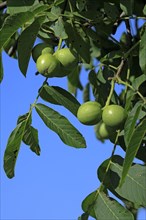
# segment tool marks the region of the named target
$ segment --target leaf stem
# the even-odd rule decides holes
[[[140,40],[134,44],[124,55],[125,60],[135,48],[140,44],[141,40]]]
[[[62,38],[60,38],[59,41],[57,51],[61,49],[62,42]]]
[[[73,10],[70,0],[68,0],[68,2],[71,13],[73,13]]]
[[[144,97],[143,96],[139,91],[134,89],[128,82],[123,82],[125,81],[121,80],[121,78],[117,77],[117,80],[119,84],[122,84],[128,87],[132,90],[139,95],[139,96],[144,102],[145,104],[146,102],[146,98]]]
[[[47,76],[43,83],[38,92],[38,94],[33,104],[31,105],[35,105],[37,102],[41,92],[45,84],[47,83],[48,78]]]
[[[128,68],[127,72],[126,81],[128,82],[130,75],[130,63],[128,61]],[[124,101],[126,99],[127,89],[128,91],[128,86],[126,84],[124,92]]]
[[[114,89],[115,84],[115,80],[113,78],[111,82],[111,87],[110,92],[105,105],[104,108],[110,104],[110,102]]]
[[[120,131],[119,129],[117,132],[117,134],[115,140],[114,146],[110,157],[105,171],[103,179],[101,182],[100,186],[99,187],[96,191],[96,192],[93,203],[89,205],[87,213],[91,213],[90,212],[94,205],[96,201],[96,199],[97,199],[100,192],[103,191],[104,187],[104,183],[105,179],[110,167],[112,160],[113,157],[116,149],[118,139]]]

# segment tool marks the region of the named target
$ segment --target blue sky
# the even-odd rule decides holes
[[[74,220],[82,214],[81,203],[84,198],[90,193],[99,187],[99,183],[96,172],[100,164],[111,155],[113,145],[108,141],[104,144],[100,143],[95,137],[93,126],[85,126],[79,123],[77,119],[68,111],[61,107],[53,105],[49,105],[57,110],[62,114],[69,118],[74,125],[82,133],[86,140],[87,144],[87,149],[75,149],[62,143],[58,136],[47,128],[40,119],[34,109],[33,114],[33,126],[39,130],[39,137],[41,149],[41,156],[37,156],[31,152],[28,146],[22,144],[18,158],[15,171],[15,177],[11,180],[7,178],[3,170],[3,156],[7,141],[8,138],[11,132],[15,127],[18,116],[26,113],[29,109],[30,104],[33,103],[36,97],[38,89],[41,85],[44,79],[42,76],[35,76],[36,69],[35,64],[31,59],[26,78],[21,74],[16,60],[9,58],[4,52],[3,55],[4,69],[5,75],[1,87],[1,220],[36,220],[40,219],[45,220],[51,220],[55,219],[62,220]],[[59,79],[55,78],[50,80],[50,85],[59,85],[66,89],[67,89],[67,82],[66,78]],[[139,213],[138,220],[144,220],[146,215],[145,211],[142,209]],[[84,70],[81,75],[81,79],[84,85],[86,82],[87,74]],[[118,146],[117,153],[122,156],[124,153]],[[78,95],[78,99],[82,104],[82,95],[80,91]]]

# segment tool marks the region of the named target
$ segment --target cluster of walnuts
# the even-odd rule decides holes
[[[110,105],[106,106],[102,109],[101,104],[95,101],[90,101],[83,103],[79,108],[77,113],[77,117],[79,121],[83,124],[88,125],[95,125],[97,135],[98,139],[102,140],[111,138],[115,138],[115,135],[117,130],[122,128],[126,119],[127,115],[123,107],[122,107],[118,105]],[[78,64],[79,61],[78,56],[75,52],[68,48],[58,49],[55,53],[53,47],[45,43],[40,43],[35,46],[32,51],[32,57],[35,62],[36,62],[36,66],[39,73],[46,77],[63,77],[69,75],[75,68]]]
[[[115,104],[105,106],[102,110],[100,103],[99,103],[95,101],[89,101],[87,102],[86,102],[79,107],[77,114],[77,116],[80,122],[86,125],[93,125],[97,126],[95,127],[98,139],[102,140],[107,139],[111,139],[114,141],[116,136],[116,131],[123,128],[123,126],[127,116],[127,114],[124,108],[120,106]]]
[[[62,77],[66,76],[72,72],[74,70],[78,63],[78,57],[76,53],[68,48],[58,49],[55,53],[53,47],[45,43],[40,43],[35,46],[32,51],[32,57],[35,62],[36,62],[36,66],[39,73],[46,77]]]

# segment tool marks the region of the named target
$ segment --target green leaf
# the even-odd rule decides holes
[[[16,15],[9,16],[6,18],[4,23],[0,31],[0,52],[4,46],[8,41],[11,37],[18,29],[19,28],[27,22],[31,20],[33,18],[33,14],[30,12],[21,12],[23,13],[14,14]]]
[[[66,39],[68,38],[68,34],[67,36],[64,26],[64,23],[62,17],[59,17],[54,26],[54,28],[53,26],[55,36],[59,38]]]
[[[65,0],[55,0],[54,3],[55,6],[57,6],[63,3]]]
[[[84,213],[79,217],[78,216],[78,220],[88,220],[89,216],[88,214]]]
[[[59,113],[52,109],[42,104],[36,104],[35,107],[36,110],[39,115],[43,121],[46,125],[48,127],[52,130],[57,133],[61,140],[66,144],[73,147],[78,148],[84,148],[87,146],[83,137],[79,132],[68,120],[68,119],[61,115]]]
[[[107,197],[107,195],[103,192],[99,192],[98,198],[96,200],[94,207],[95,214],[97,219],[105,219],[120,220],[124,219],[125,220],[134,220],[132,213],[125,208],[115,200],[111,198]]]
[[[40,93],[40,97],[42,93],[45,92],[46,96],[51,96],[51,98],[53,98],[56,102],[57,103],[65,107],[66,108],[76,116],[77,114],[78,109],[80,105],[80,104],[74,96],[72,95],[67,91],[60,87],[56,86],[49,86],[45,85],[43,88],[42,92]]]
[[[86,1],[84,0],[76,0],[76,6],[79,11],[81,11],[85,8],[86,4]]]
[[[78,27],[66,22],[65,26],[65,30],[68,36],[68,38],[66,40],[68,46],[74,49],[85,63],[90,63],[90,42],[88,37],[81,27],[81,26]]]
[[[31,126],[32,120],[32,114],[30,114],[29,112],[25,114],[18,117],[17,124],[21,123],[25,121],[26,121],[24,132],[22,140],[25,144],[30,146],[30,149],[38,155],[40,155],[40,148],[38,138],[38,130]]]
[[[24,132],[25,126],[25,121],[20,123],[16,126],[16,127],[12,132],[9,137],[8,141],[4,155],[4,169],[8,178],[13,178],[14,176],[14,171],[17,158],[19,152],[20,146]]]
[[[125,200],[129,201],[129,202],[133,203],[134,207],[136,207],[145,206],[146,202],[146,188],[145,183],[146,167],[138,164],[134,164],[129,170],[125,179],[125,181],[121,187],[119,187],[119,185],[120,179],[122,175],[123,165],[124,159],[118,155],[114,155],[110,164],[110,168],[108,172],[106,173],[106,170],[109,162],[109,159],[104,161],[100,166],[98,169],[98,177],[101,182],[102,182],[104,178],[104,186],[108,188],[116,197],[125,202]],[[106,176],[105,178],[105,172]]]
[[[133,14],[134,0],[120,0],[120,6],[123,11],[124,13],[125,11],[125,15],[129,15],[129,16]]]
[[[145,44],[146,40],[146,22],[144,26],[143,25],[144,29],[143,34],[142,33],[141,39],[139,51],[139,62],[141,69],[146,76],[146,42]]]
[[[22,1],[16,0],[7,0],[8,10],[10,14],[11,15],[22,12],[26,12],[31,10],[30,9],[36,5],[40,4],[38,0],[20,0]]]
[[[129,143],[133,134],[135,130],[136,123],[140,113],[142,107],[141,102],[137,102],[139,103],[136,103],[132,110],[129,114],[127,119],[125,123],[124,130],[124,137],[125,143],[128,148],[129,144]]]
[[[49,12],[47,12],[47,16],[50,21],[54,21],[58,19],[58,18],[61,14],[61,8],[59,7],[52,6],[51,11]]]
[[[115,20],[116,20],[119,15],[119,12],[117,8],[114,3],[112,3],[104,2],[104,9],[107,16],[114,21]]]
[[[29,126],[25,131],[24,135],[23,136],[23,141],[25,144],[30,146],[30,149],[38,155],[40,155],[40,148],[38,138],[38,130],[31,126]]]
[[[123,168],[122,177],[120,183],[121,187],[122,185],[123,184],[127,174],[129,170],[134,158],[136,155],[141,144],[142,140],[144,137],[146,133],[146,119],[144,119],[136,128],[132,135],[132,136],[128,145],[125,158]]]
[[[2,59],[2,55],[0,51],[0,84],[2,82],[3,78],[3,68]]]
[[[144,15],[146,15],[146,6],[145,4],[143,11]]]
[[[83,89],[82,85],[80,81],[80,67],[78,66],[71,72],[73,73],[69,74],[67,78],[68,78],[68,88],[69,92],[75,95],[76,95],[77,89],[78,87],[81,91]]]
[[[91,84],[87,83],[84,88],[83,93],[83,102],[86,102],[90,100],[90,85]]]
[[[140,85],[144,82],[146,82],[146,75],[144,74],[141,75],[134,79],[134,81],[132,83],[132,87],[136,90],[138,90]]]
[[[82,204],[82,208],[85,213],[87,213],[94,218],[96,218],[94,209],[94,205],[96,198],[96,196],[97,192],[95,191],[91,193],[83,200]]]
[[[145,207],[146,205],[146,187],[145,183],[146,171],[146,167],[138,164],[133,165],[129,170],[129,171],[126,176],[125,181],[121,187],[118,186],[119,182],[120,179],[122,175],[122,171],[123,167],[117,163],[112,162],[110,168],[113,172],[111,172],[110,179],[113,187],[118,194],[127,200],[130,201],[139,206],[141,206]],[[115,182],[115,174],[119,180],[118,181],[116,180]]]
[[[41,16],[41,17],[36,18],[36,20],[28,27],[22,32],[18,40],[18,57],[19,67],[24,76],[26,76],[26,74],[32,49],[38,33],[40,28],[42,24],[45,19],[45,16]]]

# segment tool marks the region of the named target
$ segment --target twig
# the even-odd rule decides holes
[[[117,71],[114,77],[109,77],[108,80],[114,80],[112,79],[116,80],[118,77],[119,79],[119,76],[121,73],[125,65],[126,61],[126,59],[122,57],[121,59],[121,63],[120,64],[117,68]]]
[[[6,8],[7,6],[7,2],[5,1],[1,3],[0,4],[0,10],[2,10]]]
[[[123,69],[126,62],[126,61],[123,57],[121,61],[121,62],[118,68],[116,75],[116,77],[119,76]]]

